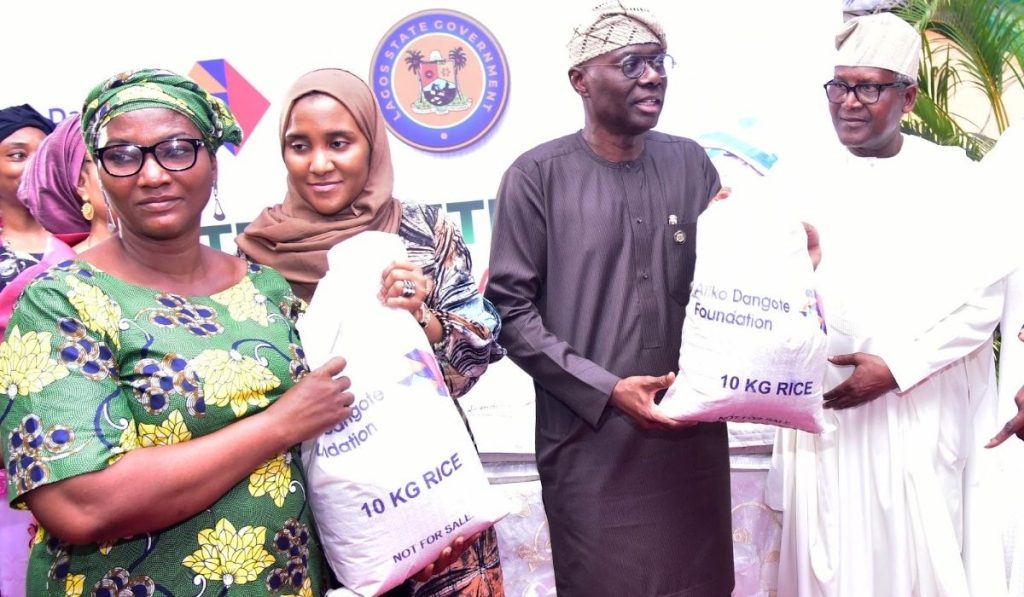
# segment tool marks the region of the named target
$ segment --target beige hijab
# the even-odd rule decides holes
[[[397,233],[400,223],[401,205],[393,196],[393,170],[384,122],[369,88],[358,76],[340,69],[321,69],[305,74],[296,81],[288,92],[280,120],[279,133],[283,155],[286,131],[292,109],[297,100],[313,92],[319,92],[335,98],[350,111],[370,145],[369,173],[365,187],[350,205],[337,214],[326,216],[319,214],[304,201],[289,180],[287,193],[282,203],[266,209],[236,239],[237,246],[254,262],[272,267],[282,274],[301,298],[309,300],[319,281],[327,271],[327,251],[338,243],[365,230],[371,230]]]

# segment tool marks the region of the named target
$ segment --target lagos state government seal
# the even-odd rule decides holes
[[[500,119],[509,96],[510,80],[506,58],[495,38],[482,24],[465,14],[449,10],[430,10],[413,14],[396,23],[381,40],[375,52],[370,78],[373,90],[389,130],[407,144],[427,151],[442,152],[465,148],[484,137]]]

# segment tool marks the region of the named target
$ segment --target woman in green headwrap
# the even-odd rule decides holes
[[[200,245],[200,218],[217,178],[216,150],[225,142],[241,142],[241,132],[228,108],[189,79],[164,71],[146,70],[120,74],[92,90],[83,109],[82,125],[88,149],[99,167],[103,193],[120,222],[118,237],[57,266],[25,289],[0,352],[0,437],[4,437],[9,499],[16,506],[27,506],[40,522],[29,564],[28,595],[212,595],[322,594],[323,561],[305,498],[304,479],[293,447],[348,418],[353,400],[340,358],[309,372],[289,314],[295,311],[289,284],[272,270]]]

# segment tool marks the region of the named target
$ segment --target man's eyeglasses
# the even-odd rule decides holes
[[[669,55],[665,53],[645,56],[637,55],[627,55],[619,63],[601,64],[589,64],[579,65],[579,67],[602,66],[606,66],[619,67],[625,77],[632,79],[636,79],[642,76],[648,66],[661,77],[667,77],[668,73],[675,65],[675,60]]]
[[[843,102],[852,90],[860,103],[867,105],[873,104],[879,101],[882,91],[887,88],[904,88],[911,84],[904,82],[880,83],[861,83],[852,86],[842,82],[833,80],[823,84],[828,100],[833,103],[839,104]]]
[[[160,166],[166,170],[174,172],[187,170],[193,167],[197,160],[198,149],[205,145],[201,139],[170,139],[148,146],[142,146],[131,144],[116,144],[97,149],[97,156],[103,167],[113,177],[126,177],[135,175],[142,169],[146,154],[152,154]]]

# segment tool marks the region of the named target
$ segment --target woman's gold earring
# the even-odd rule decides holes
[[[94,217],[95,211],[93,207],[90,202],[86,201],[82,206],[81,211],[82,215],[87,221],[91,221]]]

